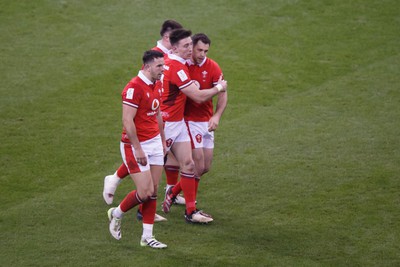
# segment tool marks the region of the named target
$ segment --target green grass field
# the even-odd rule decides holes
[[[308,266],[400,266],[400,2],[395,0],[333,1],[318,0],[242,1],[150,1],[130,0],[112,1],[96,0],[8,1],[0,1],[0,79],[0,152],[0,266]],[[156,237],[169,245],[168,249],[159,251],[139,247],[141,224],[134,220],[134,210],[124,218],[122,241],[115,241],[108,232],[107,207],[101,196],[104,176],[113,172],[120,164],[119,143],[121,124],[120,92],[129,79],[137,74],[143,52],[155,45],[161,23],[168,18],[176,19],[194,32],[206,32],[213,41],[209,56],[219,62],[229,83],[229,104],[216,135],[216,146],[213,169],[203,179],[198,197],[199,206],[214,216],[216,222],[207,226],[187,225],[183,219],[183,207],[173,207],[167,222],[155,225]],[[119,202],[133,187],[132,181],[125,180],[118,189],[115,203]]]

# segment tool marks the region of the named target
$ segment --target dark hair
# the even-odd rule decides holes
[[[181,29],[176,29],[171,32],[169,37],[171,45],[175,45],[176,44],[181,40],[185,38],[190,37],[192,34],[193,33],[189,30],[185,30],[187,29],[179,28]]]
[[[143,62],[143,64],[147,64],[152,62],[156,59],[159,58],[163,58],[164,56],[164,54],[158,51],[154,50],[147,50],[149,51],[145,51],[142,58]]]
[[[171,31],[175,29],[183,28],[183,26],[181,24],[174,20],[165,20],[161,27],[160,33],[161,37],[163,37],[165,33]]]
[[[207,35],[203,33],[198,33],[192,36],[193,46],[194,46],[200,41],[204,43],[205,44],[211,45],[211,41]]]

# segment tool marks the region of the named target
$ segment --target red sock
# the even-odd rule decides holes
[[[121,179],[122,179],[129,175],[128,169],[127,168],[123,162],[118,169],[117,172],[117,176]]]
[[[143,204],[140,204],[138,209],[141,214],[143,214]]]
[[[165,165],[164,168],[166,176],[167,184],[168,185],[173,185],[177,184],[179,175],[179,166],[167,165]]]
[[[176,196],[182,191],[181,182],[180,180],[172,189],[171,191],[174,196]]]
[[[151,196],[148,201],[145,202],[141,205],[142,209],[143,223],[150,224],[154,224],[154,219],[156,211],[157,200],[157,196]]]
[[[194,211],[196,210],[195,199],[195,183],[194,174],[192,173],[185,173],[181,172],[181,181],[180,179],[182,189],[185,197],[186,205],[186,214],[190,214]]]
[[[129,193],[125,197],[120,204],[120,207],[122,212],[126,212],[128,211],[137,205],[143,202],[138,195],[136,190],[134,190]]]
[[[197,177],[196,175],[195,180],[195,200],[197,200],[197,194],[200,181],[200,177]]]

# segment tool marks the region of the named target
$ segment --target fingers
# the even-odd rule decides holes
[[[137,163],[143,166],[146,166],[147,164],[147,159],[145,158],[138,158],[137,161]]]
[[[208,128],[208,130],[209,132],[214,131],[217,129],[218,125],[219,124],[213,123],[209,123]]]

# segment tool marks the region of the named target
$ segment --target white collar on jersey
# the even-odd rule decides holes
[[[138,77],[144,81],[147,85],[151,85],[154,83],[150,81],[144,74],[142,70],[140,70],[138,74]]]
[[[194,65],[195,65],[195,64],[192,59],[190,59],[186,61],[189,66]],[[196,64],[200,67],[202,67],[206,61],[207,59],[207,57],[205,57],[203,61],[199,64]]]
[[[161,49],[165,54],[169,54],[170,52],[170,50],[165,47],[162,43],[160,39],[158,42],[157,40],[157,47]]]
[[[186,62],[186,60],[174,54],[168,54],[168,56],[170,59],[178,61],[182,63],[183,64],[187,63]]]

